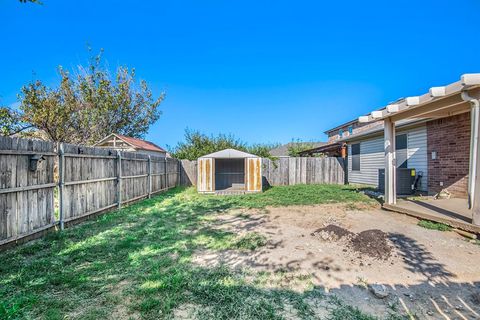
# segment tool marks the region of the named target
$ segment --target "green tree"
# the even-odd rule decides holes
[[[147,132],[150,126],[159,119],[161,112],[158,108],[166,95],[162,92],[156,99],[145,81],[135,82],[135,70],[122,66],[117,68],[115,75],[111,76],[107,68],[102,62],[102,53],[91,58],[87,67],[80,66],[73,74],[59,66],[59,72],[61,79],[59,86],[54,88],[48,87],[39,80],[34,81],[23,87],[19,96],[21,120],[35,129],[42,132],[48,140],[91,145],[112,132],[128,136],[142,138]]]
[[[268,151],[277,146],[277,144],[259,144],[249,145],[236,138],[232,135],[222,134],[215,136],[208,136],[199,132],[194,130],[186,129],[185,132],[185,142],[180,142],[174,147],[169,149],[173,157],[181,159],[195,160],[201,156],[221,150],[230,148],[254,154],[263,157],[271,157]]]
[[[298,139],[294,140],[289,144],[288,149],[288,155],[291,157],[299,157],[301,152],[307,150],[314,148],[315,146],[313,143],[309,142],[302,142]]]
[[[270,154],[270,150],[276,148],[281,144],[277,143],[268,143],[266,144],[253,144],[247,147],[247,151],[252,154],[260,156],[264,158],[268,158],[272,159],[276,158]]]
[[[23,122],[21,116],[19,112],[7,107],[0,107],[0,134],[5,136],[9,136],[17,134],[32,127],[28,124]]]

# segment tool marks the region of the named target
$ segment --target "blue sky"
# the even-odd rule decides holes
[[[36,77],[52,85],[58,83],[57,65],[72,68],[87,61],[87,43],[96,50],[104,47],[106,60],[112,68],[121,65],[135,67],[140,78],[148,81],[156,94],[166,89],[167,97],[161,107],[164,116],[151,128],[147,138],[161,145],[173,145],[182,140],[185,127],[208,133],[230,133],[247,142],[288,142],[293,139],[312,140],[326,140],[323,131],[401,97],[422,94],[430,87],[457,81],[462,73],[480,72],[480,25],[478,21],[480,1],[247,1],[181,1],[86,1],[43,0],[43,5],[21,4],[14,0],[0,0],[0,104],[13,105],[21,86]]]

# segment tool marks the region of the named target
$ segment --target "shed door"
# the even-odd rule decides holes
[[[215,159],[215,190],[223,190],[228,189],[245,190],[245,163],[244,159]]]
[[[214,171],[213,164],[213,158],[198,158],[197,181],[197,190],[200,192],[214,192],[213,171]]]
[[[247,158],[247,179],[246,183],[247,187],[247,191],[261,191],[262,189],[262,177],[261,158]]]

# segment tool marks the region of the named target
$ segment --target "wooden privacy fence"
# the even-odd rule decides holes
[[[310,184],[345,184],[345,178],[344,161],[342,158],[330,157],[286,157],[275,160],[271,160],[266,158],[262,158],[262,174],[264,181],[264,185],[278,186],[283,185]],[[197,173],[197,161],[181,160],[181,185],[196,185]]]
[[[54,209],[54,189],[56,185],[54,178],[54,164],[57,154],[54,150],[54,144],[49,142],[0,137],[0,245],[33,233],[40,232],[55,224]],[[43,155],[41,161],[35,161],[35,155]],[[38,165],[37,170],[32,170],[34,165]]]
[[[281,158],[274,161],[264,158],[262,161],[263,177],[266,183],[272,186],[306,184],[345,184],[345,178],[344,161],[342,158],[330,157],[287,157]]]
[[[122,204],[145,198],[178,185],[180,181],[179,161],[175,159],[151,156],[133,152],[119,152],[111,149],[95,148],[61,143],[57,151],[53,143],[48,142],[4,137],[0,137],[0,245],[41,232],[57,225],[63,228],[65,223],[89,216],[99,212],[114,208],[120,208]],[[55,203],[54,190],[58,185],[58,215],[55,216]],[[54,163],[58,164],[58,182],[54,178]]]

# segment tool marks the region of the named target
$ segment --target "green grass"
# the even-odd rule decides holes
[[[452,229],[453,228],[445,224],[426,220],[420,220],[418,223],[418,225],[424,228],[432,230],[443,231],[451,231]]]
[[[266,237],[260,234],[255,232],[251,232],[237,239],[231,249],[235,249],[247,251],[252,251],[257,249],[266,245],[267,241]]]
[[[373,320],[377,319],[376,317],[362,313],[358,308],[348,305],[343,302],[337,298],[332,298],[331,301],[334,306],[335,306],[330,314],[329,320]]]
[[[194,189],[176,189],[117,211],[113,211],[92,220],[0,254],[0,319],[99,319],[104,318],[127,319],[131,316],[139,316],[145,319],[173,318],[182,308],[190,309],[199,319],[281,319],[293,312],[295,317],[307,319],[313,318],[315,314],[310,300],[323,298],[322,291],[312,287],[302,293],[283,287],[272,289],[268,274],[250,274],[248,270],[232,270],[223,266],[205,267],[192,263],[193,254],[204,247],[213,250],[255,250],[266,243],[265,237],[256,233],[248,233],[241,236],[215,228],[212,222],[215,214],[233,208],[296,205],[340,202],[345,203],[361,202],[370,203],[370,199],[348,186],[310,186],[274,187],[263,193],[240,196],[199,196]],[[342,310],[343,314],[360,314],[358,310]],[[334,307],[331,314],[340,312]]]

